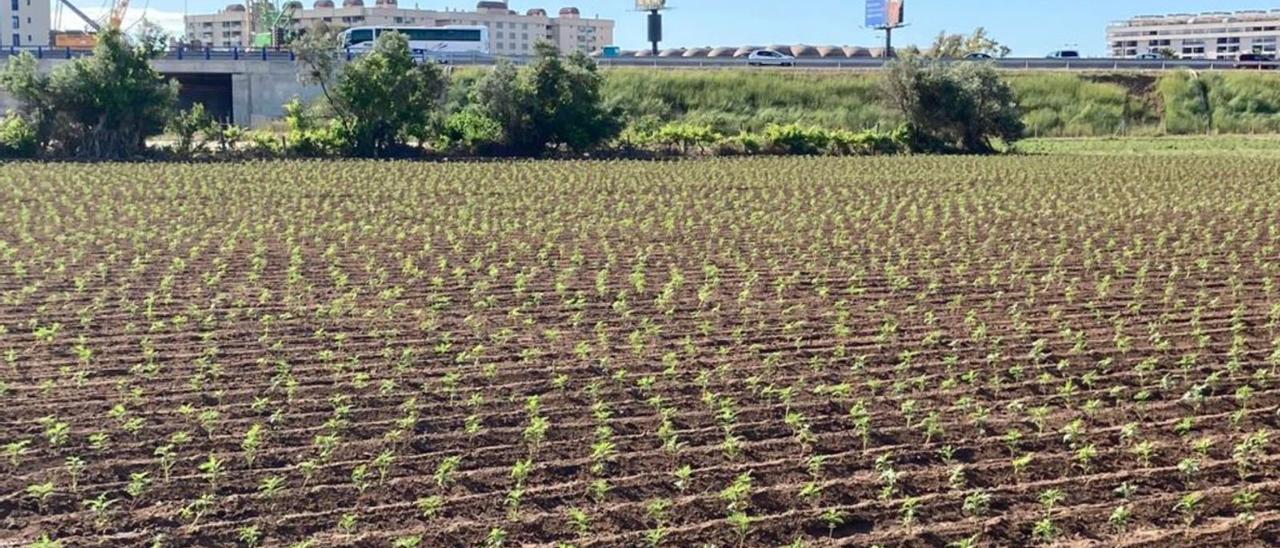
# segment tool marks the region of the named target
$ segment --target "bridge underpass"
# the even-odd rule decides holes
[[[218,60],[161,58],[151,62],[158,72],[179,81],[180,104],[184,109],[200,101],[216,119],[228,121],[243,127],[261,127],[284,116],[283,106],[295,97],[309,102],[320,95],[319,87],[302,85],[298,80],[296,64],[285,60],[262,61],[258,59]],[[48,73],[61,64],[69,62],[66,58],[45,57],[37,62],[40,72]],[[7,93],[0,89],[0,113],[9,111],[18,106]]]
[[[176,80],[179,85],[179,109],[189,109],[195,104],[203,104],[206,111],[213,119],[223,122],[230,122],[235,120],[235,116],[233,104],[232,74],[190,73],[166,73],[165,76]]]

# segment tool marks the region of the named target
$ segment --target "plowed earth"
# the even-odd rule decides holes
[[[1149,546],[1274,545],[1280,541],[1280,459],[1275,453],[1280,395],[1280,161],[1248,158],[1083,157],[765,159],[646,163],[506,163],[461,165],[337,162],[212,165],[0,165],[0,545],[58,542],[65,546],[393,545],[760,546],[903,546],[1068,544]]]

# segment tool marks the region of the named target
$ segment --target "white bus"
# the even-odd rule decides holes
[[[375,41],[380,34],[391,32],[397,32],[405,35],[409,42],[409,47],[415,55],[422,55],[430,57],[447,57],[453,55],[487,55],[489,51],[489,38],[487,28],[482,26],[407,27],[385,26],[360,26],[345,30],[342,34],[343,45],[354,53],[362,53],[372,50]]]

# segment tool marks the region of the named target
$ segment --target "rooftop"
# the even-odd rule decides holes
[[[1126,20],[1112,22],[1111,27],[1131,27],[1177,25],[1213,23],[1224,23],[1258,21],[1280,21],[1280,8],[1271,10],[1249,10],[1232,12],[1222,11],[1200,13],[1196,14],[1184,13],[1161,15],[1139,15]]]

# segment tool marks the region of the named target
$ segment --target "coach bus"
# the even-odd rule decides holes
[[[371,51],[378,36],[390,32],[397,32],[405,35],[414,54],[435,57],[482,55],[489,55],[489,38],[487,28],[482,26],[407,27],[385,26],[360,26],[345,30],[341,35],[344,46],[353,53],[360,53]]]

